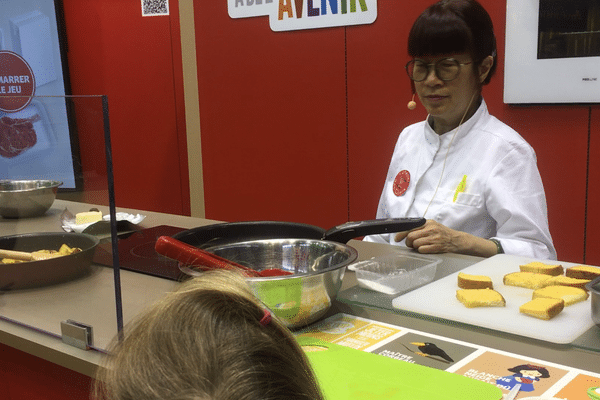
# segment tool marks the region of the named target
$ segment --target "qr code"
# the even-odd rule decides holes
[[[142,8],[142,16],[152,16],[165,15],[169,15],[168,0],[141,0]]]

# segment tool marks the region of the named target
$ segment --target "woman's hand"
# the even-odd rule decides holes
[[[395,241],[399,242],[406,238],[406,245],[416,250],[420,253],[456,253],[488,257],[497,254],[497,245],[489,240],[477,237],[467,233],[451,229],[433,220],[427,220],[425,224],[410,231],[400,232],[396,234]]]

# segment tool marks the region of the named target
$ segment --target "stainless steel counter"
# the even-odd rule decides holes
[[[37,328],[31,329],[12,322],[0,321],[0,342],[57,364],[92,377],[102,356],[100,352],[92,350],[84,351],[65,344],[58,338],[38,330],[56,330],[55,326],[64,318],[89,321],[93,325],[96,338],[104,345],[116,332],[116,317],[114,309],[114,293],[112,289],[112,271],[103,267],[87,278],[55,287],[16,293],[5,293],[0,299],[0,315],[10,314],[12,318]],[[557,345],[470,326],[440,321],[426,316],[416,315],[391,308],[391,301],[393,297],[361,289],[357,285],[354,273],[347,272],[338,298],[328,315],[341,312],[459,340],[591,371],[597,371],[600,364],[600,352],[587,349],[600,349],[600,329],[595,327],[576,341],[575,345]],[[128,271],[121,271],[125,323],[142,310],[145,306],[177,286],[176,282]],[[89,210],[90,205],[57,200],[52,208],[44,217],[19,220],[0,220],[0,232],[4,235],[32,232],[61,231],[59,216],[66,206],[73,213]],[[145,214],[147,218],[140,224],[144,227],[167,225],[190,228],[216,222],[195,218],[134,210],[120,209],[120,211]],[[354,241],[348,243],[357,249],[361,260],[388,253],[408,251],[399,247]],[[438,271],[436,279],[476,263],[480,258],[458,255],[444,255],[444,268]],[[99,207],[102,211],[107,212],[106,208]]]

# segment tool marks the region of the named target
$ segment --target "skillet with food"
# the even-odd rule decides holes
[[[91,272],[93,256],[96,248],[99,243],[99,239],[90,235],[79,233],[30,233],[0,237],[0,249],[31,253],[41,250],[49,250],[58,251],[63,245],[81,250],[70,254],[31,261],[0,263],[0,290],[4,291],[40,287],[61,283],[87,275]]]

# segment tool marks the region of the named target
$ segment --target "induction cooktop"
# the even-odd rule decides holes
[[[171,236],[184,230],[183,228],[166,225],[160,225],[150,228],[146,228],[130,233],[120,235],[118,241],[119,263],[120,268],[131,271],[150,275],[172,280],[181,281],[188,277],[180,271],[178,266],[178,262],[161,255],[154,250],[154,246],[158,237],[163,236]],[[109,242],[102,242],[97,248],[93,261],[98,264],[110,267],[113,267],[112,250],[112,244]]]

